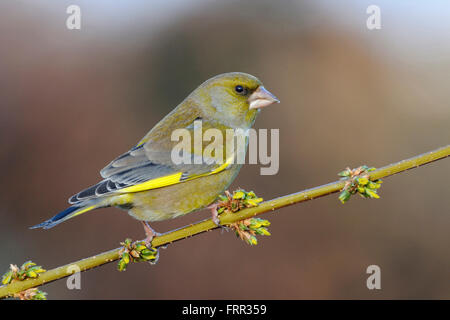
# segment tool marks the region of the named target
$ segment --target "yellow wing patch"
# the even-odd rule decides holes
[[[83,209],[75,213],[74,213],[72,217],[74,217],[82,214],[86,212],[94,209],[96,207],[94,206],[90,206],[88,207]]]
[[[202,174],[196,175],[191,176],[184,180],[185,181],[187,181],[192,180],[197,178],[214,174],[218,173],[226,169],[232,162],[232,158],[230,159],[229,159],[223,164],[214,170],[213,171]]]
[[[170,175],[154,179],[135,185],[118,190],[119,193],[131,193],[144,191],[163,187],[168,186],[206,176],[219,173],[227,168],[233,161],[233,156],[223,164],[217,168],[212,171],[202,174],[195,175],[187,177],[187,178],[182,180],[182,172],[180,172]]]
[[[179,183],[182,175],[182,171],[178,173],[174,174],[154,179],[133,186],[127,187],[123,189],[118,190],[118,192],[123,193],[130,193],[143,191],[158,188],[175,184]]]

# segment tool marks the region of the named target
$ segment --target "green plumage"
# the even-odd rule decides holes
[[[146,221],[158,221],[172,218],[199,210],[211,204],[232,182],[238,173],[242,165],[238,164],[230,164],[219,170],[220,164],[203,162],[199,164],[174,164],[172,157],[172,150],[179,142],[171,140],[171,135],[177,129],[186,129],[194,142],[194,121],[201,121],[203,132],[209,129],[218,129],[223,135],[223,161],[229,160],[226,151],[227,145],[236,138],[226,139],[226,129],[242,129],[244,132],[252,126],[259,111],[250,107],[252,96],[263,89],[261,82],[253,76],[242,73],[228,73],[211,78],[196,89],[180,104],[157,124],[153,128],[135,147],[118,157],[102,170],[101,174],[104,179],[97,184],[74,195],[69,201],[73,206],[58,215],[35,227],[49,228],[75,215],[83,210],[89,211],[96,208],[112,206],[127,210],[130,215],[139,220]],[[190,151],[193,160],[198,155],[193,146]],[[212,142],[203,141],[203,149]],[[155,182],[148,190],[140,186],[146,186]],[[127,190],[140,190],[137,192],[127,192]],[[278,101],[271,95],[273,102]],[[165,177],[175,177],[168,180]],[[233,154],[234,161],[237,154]]]

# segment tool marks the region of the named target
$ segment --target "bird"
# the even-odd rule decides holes
[[[146,236],[145,243],[151,244],[152,238],[160,234],[153,230],[149,223],[174,218],[204,209],[209,208],[214,222],[219,227],[220,223],[215,202],[220,194],[226,190],[236,177],[243,164],[236,160],[239,155],[239,150],[230,148],[231,152],[224,152],[226,148],[236,142],[237,134],[230,137],[226,136],[227,130],[239,131],[246,141],[243,150],[244,158],[248,145],[248,133],[261,109],[280,101],[264,87],[261,81],[254,76],[240,72],[230,72],[215,76],[205,81],[190,94],[183,101],[161,120],[135,145],[129,150],[116,158],[100,171],[102,179],[98,183],[75,194],[68,201],[71,206],[45,221],[30,228],[49,229],[67,220],[98,208],[115,207],[128,211],[129,215],[140,221],[143,225]],[[225,136],[225,143],[209,156],[202,157],[208,141],[201,140],[201,149],[193,147],[182,150],[183,156],[190,161],[174,161],[174,151],[180,142],[173,138],[173,133],[182,129],[192,138],[199,127],[203,135],[210,129]]]

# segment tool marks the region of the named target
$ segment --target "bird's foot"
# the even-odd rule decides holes
[[[220,200],[214,203],[207,207],[207,208],[211,210],[211,216],[212,220],[216,225],[217,226],[223,228],[223,229],[228,231],[228,228],[225,226],[220,224],[219,214],[223,213],[224,211],[224,203],[232,200],[232,196],[230,192],[227,190],[223,193],[225,193],[225,197],[222,196],[224,199],[221,198]],[[226,199],[225,201],[223,200]]]
[[[146,221],[142,221],[143,226],[145,231],[146,237],[146,239],[144,240],[147,247],[151,248],[152,241],[155,236],[160,236],[161,234],[156,232]]]
[[[211,210],[211,215],[212,221],[217,225],[215,226],[221,227],[220,222],[218,211],[217,209],[219,204],[217,203],[215,203],[207,207]]]

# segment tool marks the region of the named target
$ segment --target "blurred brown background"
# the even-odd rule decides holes
[[[448,88],[450,67],[450,5],[444,1],[281,1],[74,1],[6,1],[0,3],[0,203],[0,271],[31,258],[48,269],[116,247],[125,237],[143,238],[142,226],[119,209],[104,209],[79,217],[48,231],[27,229],[67,207],[66,198],[99,180],[98,170],[136,143],[149,129],[203,81],[221,72],[240,71],[257,75],[283,103],[264,110],[256,122],[256,128],[280,128],[280,170],[276,176],[260,176],[258,165],[246,165],[232,186],[255,190],[260,196],[269,199],[336,180],[340,169],[366,164],[379,167],[450,143],[450,92]],[[449,159],[386,179],[379,200],[365,200],[355,197],[343,207],[335,195],[291,207],[263,216],[271,220],[271,237],[260,238],[260,245],[251,248],[230,233],[211,232],[172,245],[163,251],[156,267],[143,263],[131,265],[126,273],[118,273],[115,263],[82,274],[82,290],[67,290],[65,279],[43,287],[51,299],[261,299],[336,298],[340,299],[417,298],[450,298]],[[162,233],[209,216],[205,212],[152,225]],[[366,7],[372,3],[381,6],[382,30],[370,31],[366,28]],[[71,3],[80,5],[82,12],[81,30],[66,30],[66,9]],[[381,266],[381,290],[366,289],[366,267],[372,264]]]

